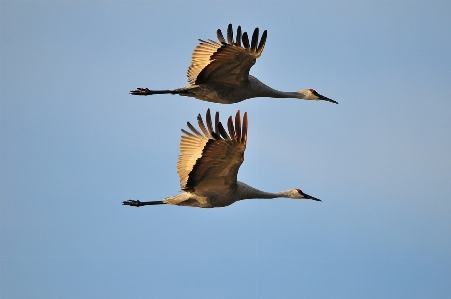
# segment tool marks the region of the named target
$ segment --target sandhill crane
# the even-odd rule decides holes
[[[247,32],[241,33],[241,27],[238,26],[236,38],[234,42],[232,25],[230,23],[227,31],[227,43],[225,40],[220,29],[216,30],[219,43],[211,40],[206,41],[199,39],[200,43],[195,49],[192,55],[192,61],[187,73],[189,84],[183,87],[172,90],[150,90],[146,88],[139,88],[129,92],[133,95],[174,94],[192,97],[205,101],[226,104],[236,103],[250,98],[261,97],[284,98],[297,98],[307,100],[323,100],[338,104],[338,102],[319,94],[313,89],[308,89],[291,92],[278,91],[264,84],[249,74],[250,69],[261,55],[264,48],[268,32],[264,31],[258,44],[259,28],[255,28],[250,44]]]
[[[178,159],[177,170],[179,176],[182,193],[159,201],[142,202],[138,200],[123,201],[123,205],[138,207],[148,205],[167,204],[205,208],[224,207],[230,205],[239,200],[258,198],[265,199],[283,197],[295,199],[309,199],[319,201],[321,200],[306,194],[299,189],[294,189],[273,193],[261,191],[237,180],[238,170],[244,159],[244,153],[246,146],[248,122],[247,113],[244,114],[242,125],[239,109],[236,114],[234,127],[232,116],[228,119],[228,134],[219,120],[219,112],[215,116],[215,131],[213,128],[209,108],[206,114],[206,128],[200,114],[197,118],[201,133],[188,122],[187,125],[191,132],[182,129],[183,133],[180,144],[180,154]]]

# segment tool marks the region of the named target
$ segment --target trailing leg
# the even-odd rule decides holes
[[[158,201],[142,202],[138,200],[127,200],[122,202],[123,205],[127,205],[137,207],[139,207],[147,205],[153,205],[166,204],[162,201]]]
[[[130,94],[135,95],[140,95],[144,96],[158,94],[174,94],[176,93],[172,90],[150,90],[147,88],[137,88],[136,90],[130,91]]]

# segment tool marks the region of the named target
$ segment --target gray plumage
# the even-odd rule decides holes
[[[261,55],[265,45],[268,31],[264,31],[258,43],[259,29],[255,29],[250,43],[246,31],[242,35],[240,25],[237,31],[236,39],[234,41],[232,25],[229,24],[227,32],[227,42],[224,38],[220,29],[216,30],[219,43],[211,40],[206,41],[199,39],[200,43],[193,51],[191,64],[188,69],[187,75],[189,84],[183,87],[172,90],[150,90],[146,88],[138,88],[130,92],[133,95],[174,94],[196,98],[202,100],[216,103],[229,104],[240,102],[249,98],[262,97],[285,98],[297,98],[307,100],[323,100],[338,104],[338,102],[319,94],[313,89],[306,89],[293,92],[285,92],[276,90],[268,86],[249,74],[250,69]]]
[[[161,201],[142,202],[138,200],[132,200],[124,201],[123,204],[138,207],[146,205],[169,204],[175,205],[207,208],[224,207],[244,199],[259,198],[271,198],[284,197],[296,199],[305,199],[320,200],[306,194],[299,189],[294,189],[273,193],[261,191],[237,180],[238,170],[244,160],[244,153],[246,146],[247,138],[248,118],[246,113],[241,121],[240,110],[236,114],[235,120],[230,116],[227,123],[227,131],[219,120],[219,113],[216,112],[214,125],[211,118],[209,108],[206,114],[206,127],[200,114],[197,118],[200,131],[188,122],[187,125],[190,131],[182,129],[183,133],[180,144],[180,153],[177,165],[177,171],[180,178],[181,193],[174,196],[168,197]]]

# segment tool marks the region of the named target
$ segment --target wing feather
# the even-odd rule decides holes
[[[238,26],[237,31],[237,33],[235,45],[241,47],[241,39],[242,37],[241,26]]]
[[[258,55],[260,56],[264,48],[266,41],[267,35],[267,31],[266,29],[263,33],[258,46],[257,51]]]
[[[245,48],[249,48],[250,47],[249,42],[249,41],[248,37],[247,32],[244,32],[242,36],[242,39],[243,45]]]
[[[177,170],[180,180],[180,185],[182,189],[186,187],[189,175],[196,163],[198,159],[202,158],[202,151],[209,139],[197,136],[192,135],[190,136],[182,136],[180,144],[180,153],[177,166]]]
[[[210,109],[208,109],[206,115],[206,119],[208,130],[211,136],[213,134],[212,123],[211,118]]]
[[[180,130],[185,134],[189,136],[195,137],[195,135],[194,135],[191,133],[190,133],[183,129]]]
[[[257,49],[257,46],[259,30],[258,28],[255,28],[253,35],[252,36],[251,49],[254,53]]]
[[[217,32],[217,36],[218,40],[222,43],[226,43],[222,33],[220,29],[218,29]]]
[[[205,136],[211,137],[210,136],[210,135],[206,128],[205,127],[205,126],[203,122],[202,118],[200,114],[198,114],[197,121],[198,119],[198,124],[204,135]]]
[[[215,117],[215,133],[218,135],[220,135],[219,128],[219,112],[216,112]]]
[[[248,123],[248,119],[247,112],[245,112],[243,119],[242,135],[241,142],[245,144],[246,144],[247,140]]]
[[[233,124],[232,116],[230,116],[228,120],[228,128],[231,139],[235,140],[237,139],[236,136],[234,129]]]
[[[177,166],[177,171],[180,177],[180,185],[183,190],[193,192],[199,195],[203,196],[223,194],[236,186],[238,170],[244,159],[244,154],[246,143],[243,139],[236,138],[230,139],[217,116],[217,124],[220,135],[217,140],[213,137],[217,134],[213,132],[209,110],[208,109],[206,118],[208,131],[205,127],[201,117],[198,117],[199,126],[204,134],[194,135],[182,129],[185,135],[182,135],[180,145],[180,154]],[[234,128],[232,118],[229,118],[228,126],[230,131],[230,125],[235,132],[242,129],[240,127]],[[247,125],[247,113],[242,123]],[[238,136],[230,133],[233,137]],[[245,133],[243,129],[241,136]],[[236,116],[239,117],[239,111]],[[205,131],[201,128],[204,127]]]
[[[241,123],[240,110],[238,110],[236,114],[235,121],[235,128],[236,140],[242,141],[241,140]]]
[[[190,84],[195,84],[214,83],[230,85],[240,85],[248,80],[249,72],[250,68],[254,65],[257,58],[261,56],[266,40],[267,33],[265,29],[259,44],[258,37],[259,32],[258,28],[255,29],[252,38],[252,47],[249,43],[249,39],[246,31],[242,34],[240,25],[238,26],[236,40],[233,42],[233,29],[230,23],[227,32],[227,43],[220,29],[217,30],[217,37],[220,43],[210,40],[206,41],[199,39],[200,42],[193,51],[191,65],[189,66],[187,76]],[[242,41],[244,46],[240,46]]]
[[[233,39],[233,31],[232,24],[229,24],[228,27],[227,33],[228,43],[229,45],[233,45],[234,44]]]
[[[226,140],[230,140],[231,139],[228,135],[221,122],[218,123],[218,128],[221,136]]]
[[[195,135],[200,136],[202,136],[202,134],[197,131],[188,121],[187,124],[187,125]]]

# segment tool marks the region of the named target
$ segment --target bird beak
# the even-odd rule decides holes
[[[318,94],[320,98],[320,100],[322,100],[330,102],[337,104],[338,104],[338,102],[329,98],[326,97]]]
[[[309,199],[317,201],[322,201],[319,199],[314,197],[304,193],[305,194],[303,194],[305,199]]]
[[[315,90],[311,89],[310,90],[314,96],[318,97],[318,100],[322,100],[330,102],[337,104],[338,104],[338,102],[333,100],[318,93]]]

